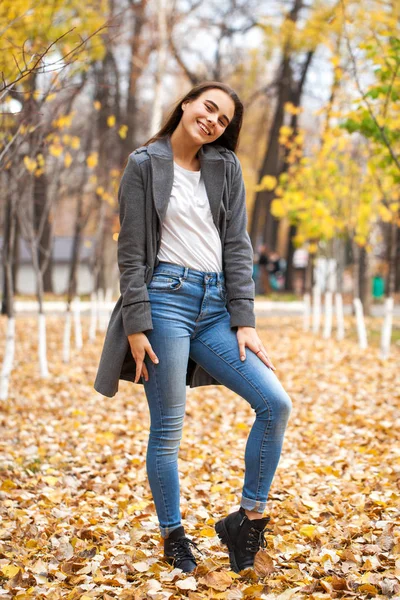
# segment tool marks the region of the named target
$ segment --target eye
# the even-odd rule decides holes
[[[213,107],[208,106],[210,105],[205,104],[206,107],[209,112],[213,112]],[[219,118],[219,122],[222,126],[226,127],[227,125],[220,119]]]

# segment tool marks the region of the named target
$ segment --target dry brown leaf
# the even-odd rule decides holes
[[[230,586],[232,582],[232,578],[228,572],[222,571],[211,571],[204,576],[199,579],[199,583],[219,591],[224,591]]]
[[[272,558],[266,550],[261,550],[255,555],[254,569],[257,575],[264,576],[271,574],[275,569],[274,562]]]

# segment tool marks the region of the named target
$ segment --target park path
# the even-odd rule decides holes
[[[272,301],[259,299],[255,299],[255,311],[257,316],[277,316],[284,315],[301,316],[304,311],[304,304],[302,300],[294,301]],[[15,306],[16,313],[28,315],[37,313],[38,305],[36,301],[16,301]],[[43,303],[45,313],[54,315],[64,312],[66,308],[66,303],[59,301],[47,301]],[[371,316],[380,317],[384,314],[384,304],[376,304],[371,307]],[[80,303],[81,312],[86,315],[90,310],[90,302],[82,301]],[[105,303],[103,306],[111,312],[115,305],[115,301]],[[347,304],[344,308],[344,313],[349,316],[352,312],[352,306]],[[395,317],[400,317],[400,306],[395,305],[393,313]]]

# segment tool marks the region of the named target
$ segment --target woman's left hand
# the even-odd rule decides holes
[[[237,332],[237,337],[239,348],[240,359],[245,361],[246,355],[245,348],[246,346],[256,354],[267,366],[273,370],[276,370],[274,366],[268,356],[267,352],[258,335],[254,327],[238,327]]]

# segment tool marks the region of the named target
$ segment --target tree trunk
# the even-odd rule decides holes
[[[360,259],[359,268],[359,283],[360,299],[363,305],[364,314],[368,315],[370,314],[371,298],[371,278],[369,268],[369,257],[364,247],[360,249],[359,261]]]
[[[395,290],[396,292],[400,290],[400,227],[397,227],[396,238],[396,250],[395,269],[396,273],[395,278]]]
[[[290,292],[294,292],[294,271],[293,258],[295,249],[293,243],[293,239],[296,234],[297,228],[295,225],[291,225],[289,231],[288,238],[287,253],[287,259],[286,257],[287,265],[285,279],[285,290]]]
[[[129,0],[129,4],[134,14],[134,24],[131,42],[131,52],[129,70],[129,88],[125,119],[124,120],[129,129],[123,145],[123,160],[138,146],[137,133],[137,120],[138,106],[137,101],[138,81],[146,65],[148,57],[143,49],[145,43],[143,33],[143,28],[146,22],[146,17],[145,13],[147,5],[147,0],[140,0],[136,3],[131,0]]]
[[[396,260],[398,253],[398,228],[397,223],[394,222],[390,224],[390,237],[389,254],[388,259],[389,267],[387,276],[386,289],[386,293],[387,297],[391,297],[395,293],[396,287]]]
[[[153,102],[149,138],[155,135],[161,127],[162,121],[162,100],[163,96],[162,91],[164,77],[166,68],[168,44],[167,27],[167,17],[169,10],[169,0],[156,0],[157,12],[158,38],[158,44],[156,50],[157,61],[154,80],[154,98]]]
[[[268,134],[269,139],[266,153],[260,170],[258,176],[258,182],[266,175],[278,177],[282,160],[279,139],[279,133],[284,121],[284,104],[289,101],[291,80],[291,68],[289,58],[285,57],[282,62],[279,79],[278,97],[275,109],[272,127]],[[270,237],[273,229],[267,218],[269,211],[269,207],[274,195],[273,191],[265,190],[257,192],[253,208],[250,231],[250,235],[254,248],[260,234],[269,247],[273,249],[273,241]]]
[[[44,222],[37,241],[39,267],[43,274],[43,292],[53,292],[52,275],[52,251],[51,247],[52,239],[52,225],[49,219],[47,196],[47,178],[45,172],[38,177],[34,177],[34,181],[33,192],[34,196],[33,200],[34,204],[34,230],[36,235],[40,230],[42,219]]]
[[[268,142],[266,154],[258,178],[259,182],[266,175],[278,177],[282,169],[282,152],[279,142],[279,133],[284,121],[285,112],[284,108],[286,103],[293,100],[293,95],[298,95],[300,90],[300,97],[305,78],[301,77],[298,90],[294,90],[292,64],[292,50],[289,42],[283,49],[283,55],[279,71],[278,84],[278,93],[272,126],[268,136]],[[251,221],[250,236],[254,248],[261,232],[264,241],[271,249],[275,249],[277,237],[277,229],[278,221],[270,214],[270,206],[274,196],[274,191],[263,190],[256,194]],[[302,5],[302,0],[294,0],[292,8],[286,19],[296,23]]]
[[[1,314],[6,315],[9,309],[9,276],[8,272],[9,264],[12,265],[13,259],[13,246],[11,237],[12,219],[11,213],[12,207],[11,195],[10,192],[6,194],[4,216],[4,224],[3,228],[4,234],[3,238],[2,261],[2,270],[3,274],[2,279],[2,299]]]
[[[9,380],[13,368],[15,349],[15,329],[14,306],[14,292],[12,272],[13,249],[16,224],[16,219],[14,213],[15,208],[11,200],[8,210],[9,214],[8,220],[7,239],[7,245],[4,240],[3,253],[3,261],[6,293],[5,302],[3,297],[2,308],[6,307],[6,313],[8,318],[7,325],[6,341],[3,356],[3,362],[0,377],[0,400],[4,400],[8,398]],[[11,198],[12,193],[7,195]]]

